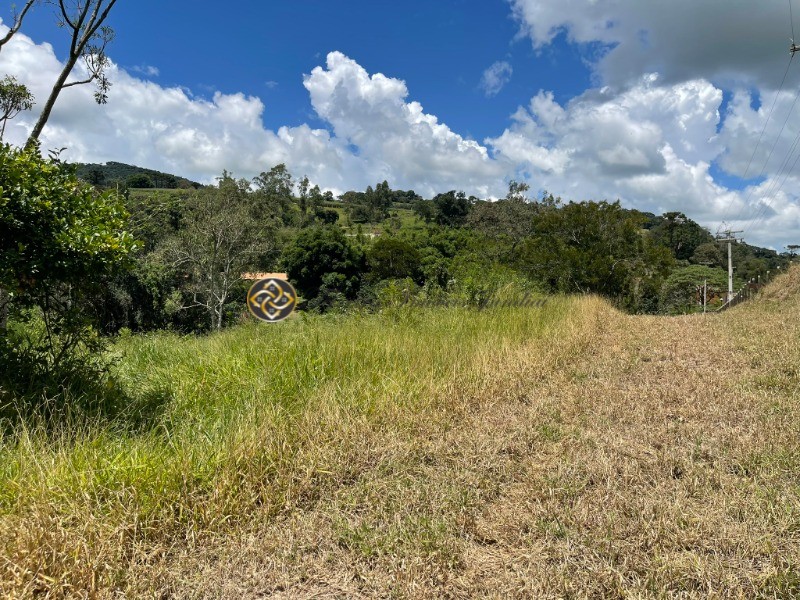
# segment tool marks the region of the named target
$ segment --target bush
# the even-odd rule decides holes
[[[37,397],[72,385],[76,378],[93,377],[104,368],[97,360],[102,344],[93,327],[87,308],[104,284],[128,264],[136,245],[131,235],[124,230],[127,217],[118,197],[111,192],[101,193],[77,179],[74,169],[55,159],[42,159],[37,148],[17,149],[4,144],[0,148],[0,287],[4,316],[0,328],[0,361],[3,367],[0,382],[5,394]]]

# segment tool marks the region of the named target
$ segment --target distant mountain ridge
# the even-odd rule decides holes
[[[110,161],[104,164],[86,163],[77,163],[77,177],[94,185],[105,187],[112,187],[117,185],[133,188],[141,188],[196,189],[205,187],[201,184],[179,176],[154,170],[118,162]]]

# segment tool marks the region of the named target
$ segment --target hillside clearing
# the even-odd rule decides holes
[[[444,310],[314,320],[285,329],[286,353],[273,353],[279,340],[251,327],[198,340],[162,337],[131,340],[123,380],[140,391],[161,391],[165,398],[156,426],[144,433],[120,433],[99,424],[61,445],[34,429],[0,448],[5,467],[0,472],[0,594],[25,597],[37,593],[179,597],[616,597],[787,597],[800,595],[800,334],[796,267],[759,300],[720,315],[663,318],[624,316],[595,298],[552,301],[538,316],[509,308],[483,314]],[[273,361],[255,360],[240,348],[261,348]],[[118,465],[111,474],[98,465]]]

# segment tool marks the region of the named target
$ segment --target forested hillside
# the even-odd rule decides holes
[[[240,273],[286,271],[302,296],[301,309],[325,312],[360,308],[377,309],[399,301],[444,301],[477,306],[503,289],[520,293],[593,293],[603,295],[627,312],[672,314],[702,310],[702,285],[707,284],[709,307],[719,307],[727,290],[727,247],[688,216],[677,212],[655,215],[626,209],[614,201],[565,201],[546,193],[530,197],[527,185],[511,182],[507,197],[491,202],[449,190],[426,200],[412,190],[393,190],[387,181],[336,197],[279,165],[251,180],[239,180],[224,172],[215,186],[189,191],[129,190],[125,199],[132,234],[141,244],[133,268],[112,281],[96,315],[104,331],[174,328],[191,331],[222,327],[240,321],[245,291],[250,283],[239,278]],[[741,243],[734,245],[735,289],[751,282],[758,286],[789,263],[789,256]]]
[[[77,177],[95,186],[102,187],[140,188],[197,189],[204,186],[196,182],[191,181],[182,177],[154,170],[117,162],[109,161],[104,164],[82,163],[77,164]]]

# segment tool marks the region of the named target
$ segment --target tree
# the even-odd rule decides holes
[[[414,201],[412,205],[412,212],[427,223],[433,222],[436,214],[435,208],[432,201],[426,200],[420,198]]]
[[[278,220],[288,225],[294,221],[294,214],[292,194],[294,186],[292,176],[284,164],[280,164],[273,167],[267,172],[263,172],[252,180],[258,191],[253,198],[253,213],[256,218],[267,220]]]
[[[92,168],[88,170],[85,180],[89,183],[96,186],[102,186],[105,182],[105,176],[102,170],[96,168]]]
[[[509,190],[506,197],[506,200],[523,203],[527,203],[529,200],[525,193],[530,190],[530,186],[526,183],[513,180],[509,184]]]
[[[702,304],[702,288],[705,283],[708,287],[707,296],[709,304],[721,304],[724,300],[724,295],[727,289],[727,271],[717,268],[712,268],[702,265],[693,265],[674,270],[665,281],[662,288],[660,307],[661,311],[667,313],[682,313],[696,311]]]
[[[28,146],[38,140],[49,118],[56,101],[62,90],[68,87],[97,82],[97,88],[94,99],[100,104],[107,103],[107,93],[111,85],[104,72],[110,63],[105,52],[107,45],[114,39],[114,30],[103,24],[117,0],[54,0],[59,13],[58,25],[70,31],[69,54],[37,121],[28,139]],[[88,74],[87,79],[66,82],[79,59],[83,60]]]
[[[151,179],[147,174],[143,173],[139,173],[128,177],[125,183],[130,188],[152,188],[154,187],[153,183]]]
[[[21,322],[34,321],[42,325],[25,329],[23,338],[11,339],[5,325],[0,330],[0,358],[6,364],[0,370],[10,377],[29,375],[26,385],[36,385],[67,365],[80,365],[85,357],[97,356],[99,345],[85,309],[95,291],[127,265],[136,245],[126,226],[127,215],[117,195],[111,192],[101,193],[77,179],[74,170],[54,159],[42,159],[36,146],[18,150],[6,144],[0,146],[0,288],[3,292],[0,302],[5,312],[11,305]]]
[[[112,273],[135,246],[133,239],[124,228],[127,216],[117,196],[110,192],[100,193],[78,180],[72,169],[53,159],[42,159],[37,148],[15,149],[4,143],[0,148],[0,285],[20,300],[35,299],[57,284],[84,285]]]
[[[364,256],[360,250],[350,245],[342,230],[337,226],[305,228],[290,246],[286,248],[282,260],[290,280],[312,307],[324,308],[331,304],[329,300],[337,294],[344,298],[354,299],[361,284],[360,276],[364,268]]]
[[[368,198],[368,203],[373,213],[373,221],[379,221],[389,217],[389,210],[392,206],[393,198],[393,193],[387,181],[386,180],[377,184],[372,196]]]
[[[305,176],[297,183],[298,191],[298,204],[301,215],[301,223],[306,220],[309,206],[310,182],[307,176]]]
[[[386,180],[377,184],[375,188],[368,186],[364,192],[349,191],[340,196],[344,203],[348,216],[353,223],[377,223],[387,219],[397,193],[391,190]]]
[[[707,242],[696,247],[690,261],[695,264],[703,264],[709,266],[720,266],[727,265],[727,255],[722,252],[717,242]]]
[[[314,218],[324,224],[335,224],[339,218],[339,214],[336,210],[323,208],[316,208],[314,214]]]
[[[30,110],[34,103],[34,98],[26,86],[17,82],[15,78],[11,76],[6,76],[0,83],[0,121],[2,121],[2,126],[0,126],[0,141],[3,138],[7,122],[19,114],[22,110]]]
[[[448,191],[450,192],[439,194],[433,198],[433,203],[436,212],[435,219],[438,225],[453,227],[458,227],[464,224],[470,212],[472,205],[463,192]]]
[[[477,202],[468,217],[467,224],[474,229],[490,237],[509,236],[516,245],[524,238],[533,233],[534,219],[537,213],[535,204],[520,201],[516,199],[503,199],[494,202],[488,201]]]
[[[616,299],[627,308],[636,311],[654,309],[654,300],[661,282],[674,262],[667,249],[656,247],[638,232],[642,221],[621,208],[618,202],[571,202],[563,207],[542,212],[534,222],[533,236],[520,243],[519,266],[533,278],[542,282],[554,291],[589,293],[597,293]]]
[[[181,229],[157,251],[184,282],[181,288],[182,296],[177,309],[182,310],[198,308],[205,312],[209,328],[219,330],[224,325],[227,308],[238,287],[242,286],[241,274],[256,264],[258,256],[274,238],[268,225],[254,218],[250,209],[249,194],[231,177],[221,179],[219,188],[209,188],[199,191],[187,202]]]
[[[668,212],[658,218],[659,223],[651,229],[651,235],[654,241],[670,249],[678,260],[688,260],[693,255],[696,248],[700,245],[714,241],[713,236],[706,230],[680,212]]]
[[[368,253],[368,260],[372,276],[376,280],[389,279],[418,278],[420,265],[420,255],[417,249],[407,241],[389,237],[381,237],[374,242]]]

